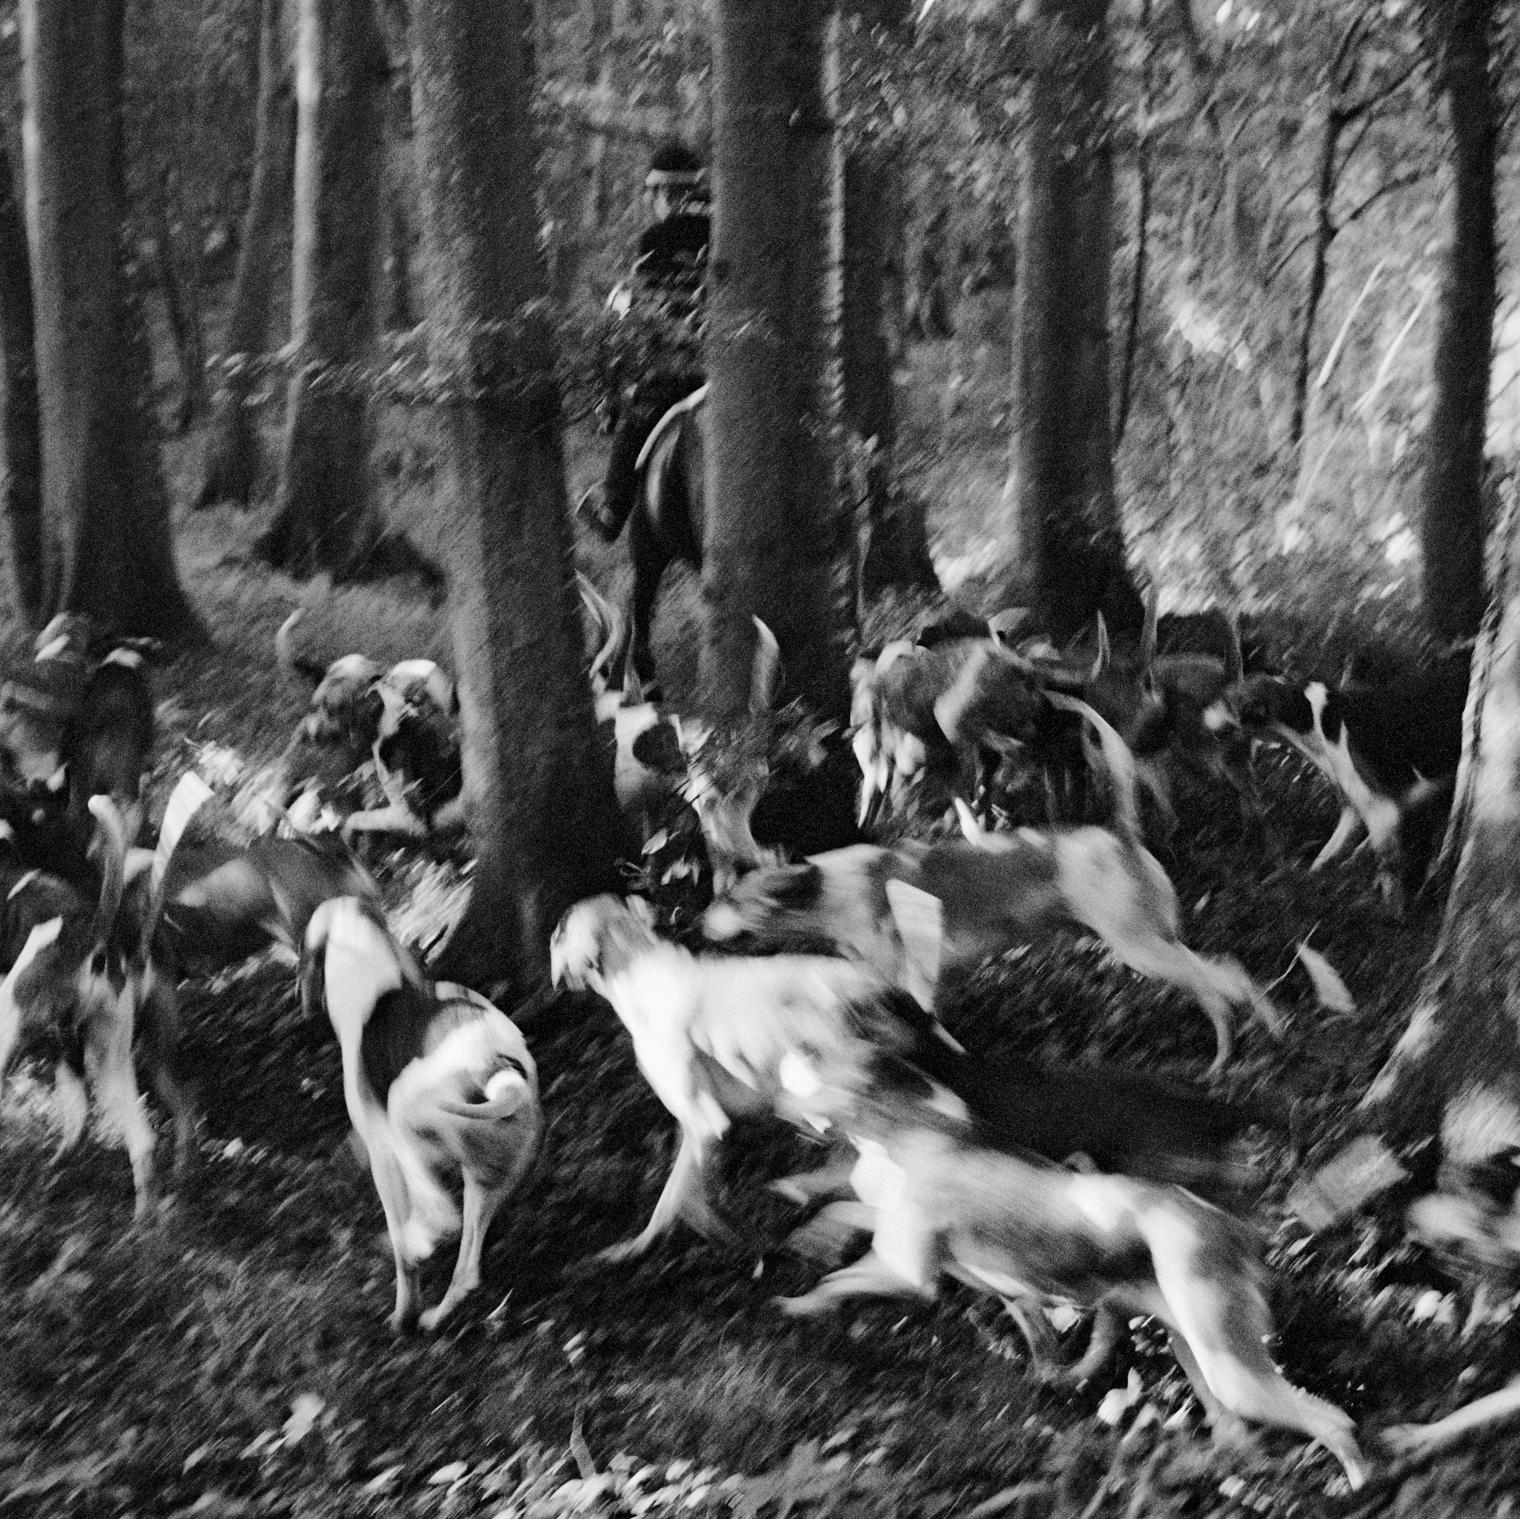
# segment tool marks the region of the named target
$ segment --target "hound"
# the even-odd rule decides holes
[[[389,1325],[399,1334],[419,1323],[424,1332],[439,1328],[479,1284],[483,1239],[496,1213],[525,1177],[539,1149],[543,1127],[535,1064],[518,1028],[507,1016],[470,989],[444,981],[430,986],[414,962],[389,933],[377,909],[357,897],[325,901],[313,914],[306,933],[301,997],[308,1012],[325,1009],[340,1043],[345,1101],[355,1130],[364,1145],[387,1223],[396,1270],[396,1298]],[[420,1313],[421,1267],[444,1239],[457,1234],[461,1241],[451,1282],[440,1302]],[[454,1201],[455,1184],[462,1188],[462,1207]]]

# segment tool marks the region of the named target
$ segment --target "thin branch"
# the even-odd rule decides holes
[[[1413,186],[1429,178],[1432,171],[1426,170],[1415,170],[1394,178],[1386,182],[1370,194],[1352,210],[1342,217],[1338,225],[1338,231],[1358,219],[1377,202],[1387,195]]]

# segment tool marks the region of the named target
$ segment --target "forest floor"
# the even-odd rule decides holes
[[[581,1275],[565,1268],[644,1221],[670,1159],[672,1125],[641,1079],[615,1017],[593,998],[570,1002],[531,1029],[549,1127],[540,1172],[505,1210],[487,1243],[485,1289],[440,1338],[393,1341],[384,1324],[393,1285],[380,1208],[350,1147],[331,1030],[303,1019],[290,971],[262,962],[185,992],[188,1049],[200,1072],[204,1171],[151,1226],[134,1228],[125,1158],[96,1142],[57,1162],[45,1086],[15,1077],[0,1111],[0,1516],[206,1516],[210,1519],[349,1516],[794,1515],[1108,1519],[1227,1514],[1509,1515],[1520,1500],[1520,1442],[1494,1437],[1427,1466],[1389,1472],[1353,1498],[1326,1454],[1270,1433],[1255,1454],[1215,1451],[1165,1342],[1149,1327],[1104,1383],[1072,1394],[1032,1379],[1021,1343],[994,1303],[954,1287],[925,1307],[869,1305],[801,1326],[782,1317],[771,1298],[809,1286],[818,1270],[776,1248],[742,1256],[678,1234],[639,1265]],[[1348,1408],[1372,1439],[1382,1425],[1436,1417],[1500,1384],[1515,1370],[1517,1339],[1501,1314],[1472,1315],[1463,1285],[1374,1218],[1311,1237],[1284,1207],[1292,1181],[1336,1150],[1353,1125],[1353,1108],[1400,1031],[1438,923],[1432,907],[1401,923],[1387,916],[1361,860],[1309,875],[1306,863],[1335,824],[1334,804],[1292,764],[1261,776],[1282,859],[1239,845],[1227,801],[1195,794],[1167,866],[1176,882],[1190,944],[1241,958],[1287,1015],[1280,1044],[1247,1027],[1223,1090],[1284,1092],[1293,1102],[1292,1141],[1263,1140],[1255,1216],[1270,1244],[1280,1360],[1294,1380]],[[214,742],[260,763],[277,753],[302,704],[272,671],[271,636],[289,608],[305,598],[315,613],[304,635],[324,659],[358,646],[381,658],[448,651],[436,608],[408,587],[306,590],[251,564],[249,522],[215,511],[181,522],[181,564],[217,642],[160,668],[159,802],[170,779]],[[967,1045],[1068,1062],[1110,1061],[1195,1078],[1213,1053],[1208,1022],[1179,995],[1128,974],[1091,943],[1071,939],[999,958],[958,991],[947,1017]],[[801,1141],[764,1132],[738,1134],[726,1153],[722,1204],[763,1238],[780,1241],[791,1214],[762,1184],[798,1158]],[[449,899],[449,865],[386,863],[390,904],[419,918]],[[1355,1012],[1324,1013],[1294,952],[1305,941],[1327,957],[1355,996]],[[943,555],[976,555],[976,533],[959,520],[938,524]],[[594,475],[600,444],[578,437],[571,460],[575,485]],[[170,451],[177,500],[186,498],[187,446]],[[585,562],[606,581],[616,556],[584,544]],[[676,593],[661,645],[692,616]],[[415,475],[399,429],[397,478]]]

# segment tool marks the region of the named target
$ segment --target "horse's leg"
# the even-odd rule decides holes
[[[642,495],[629,526],[629,548],[633,574],[629,608],[629,630],[631,667],[641,686],[647,688],[653,683],[655,674],[651,645],[653,611],[661,579],[671,560],[649,503]]]

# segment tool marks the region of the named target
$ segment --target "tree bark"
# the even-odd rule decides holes
[[[382,134],[387,64],[372,0],[300,0],[297,54],[297,103],[292,314],[293,340],[304,367],[290,379],[274,520],[259,543],[269,562],[299,574],[331,573],[335,579],[355,579],[369,571],[382,531],[372,494],[368,463],[367,395],[333,380],[343,367],[372,356],[377,333]]]
[[[0,144],[0,505],[6,525],[13,593],[22,619],[34,628],[39,626],[50,595],[44,583],[44,549],[42,531],[41,443],[30,264],[24,215],[16,191],[8,152]]]
[[[1019,276],[1015,300],[1014,429],[1012,469],[1005,494],[1010,509],[1014,570],[1005,587],[1006,600],[1033,605],[1057,639],[1069,637],[1101,610],[1112,632],[1138,635],[1144,613],[1128,573],[1114,487],[1111,435],[1109,303],[1113,240],[1113,160],[1108,108],[1110,61],[1106,29],[1108,0],[1034,0],[1035,17],[1052,35],[1030,88],[1019,234]]]
[[[616,889],[611,852],[621,831],[608,772],[598,759],[573,573],[551,321],[543,302],[547,286],[537,250],[525,0],[432,0],[413,11],[413,100],[420,177],[430,364],[461,387],[445,409],[445,458],[453,506],[447,529],[451,619],[462,706],[465,787],[476,860],[469,908],[440,958],[439,973],[479,982],[505,977],[521,992],[546,980],[548,938],[562,910],[589,892]]]
[[[21,6],[27,214],[32,268],[41,427],[44,525],[50,595],[46,611],[66,610],[89,615],[119,633],[181,639],[204,636],[180,584],[173,554],[168,499],[158,455],[150,406],[150,355],[141,310],[125,273],[122,83],[124,0],[75,0],[67,5],[30,0]]]
[[[1432,372],[1434,399],[1427,429],[1422,494],[1422,537],[1425,611],[1430,625],[1442,638],[1459,639],[1476,633],[1482,615],[1483,478],[1493,319],[1496,302],[1495,175],[1497,116],[1490,66],[1490,39],[1495,0],[1454,0],[1448,5],[1430,7],[1427,13],[1452,129],[1453,227],[1442,288]]]
[[[891,586],[938,587],[929,551],[923,498],[894,491],[897,422],[894,372],[901,359],[904,342],[903,227],[902,165],[893,155],[863,147],[848,155],[844,168],[844,272],[842,330],[842,363],[845,424],[862,440],[876,440],[865,470],[864,525],[869,535],[863,564],[864,590],[869,593]]]
[[[282,0],[263,0],[260,21],[259,73],[253,165],[224,346],[233,359],[215,399],[202,457],[202,478],[194,503],[200,509],[226,500],[244,508],[251,504],[259,473],[259,437],[251,398],[259,387],[259,377],[238,356],[260,354],[267,340],[276,279],[282,262],[280,244],[289,216],[296,108]]]
[[[842,580],[835,582],[843,551],[832,440],[839,403],[838,339],[841,289],[839,169],[834,129],[834,21],[825,6],[785,0],[718,0],[714,13],[714,132],[715,214],[708,282],[709,449],[706,464],[707,515],[703,578],[705,622],[701,667],[706,701],[719,715],[741,712],[748,702],[755,615],[766,621],[779,640],[788,688],[822,713],[843,716],[847,699]]]
[[[1461,848],[1437,946],[1415,999],[1407,1029],[1363,1105],[1374,1122],[1392,1139],[1407,1144],[1437,1137],[1448,1172],[1478,1166],[1487,1158],[1520,1146],[1520,826],[1520,514],[1512,504],[1502,527],[1505,564],[1498,576],[1496,603],[1476,649],[1472,680],[1479,699],[1463,767],[1465,782],[1457,802]]]

